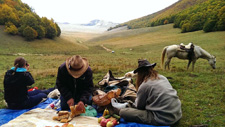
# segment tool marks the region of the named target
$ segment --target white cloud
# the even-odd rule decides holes
[[[53,18],[55,21],[59,22],[82,23],[86,23],[94,19],[97,19],[111,21],[117,23],[121,23],[144,16],[151,14],[167,7],[178,1],[179,0],[123,0],[22,0],[22,2],[26,3],[35,10],[36,13],[41,17]]]

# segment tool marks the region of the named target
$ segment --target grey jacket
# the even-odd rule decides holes
[[[135,105],[137,109],[144,110],[152,111],[155,121],[162,125],[169,125],[173,124],[179,120],[182,116],[181,105],[181,103],[177,95],[177,91],[174,89],[172,87],[167,78],[161,75],[159,75],[159,79],[157,80],[150,80],[150,78],[147,82],[143,82],[140,86],[137,93],[137,97],[135,101]]]

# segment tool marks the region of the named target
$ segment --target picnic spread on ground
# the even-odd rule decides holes
[[[4,114],[3,120],[7,119],[2,127],[13,126],[55,127],[65,127],[95,126],[108,127],[121,126],[124,121],[125,125],[130,122],[143,125],[173,125],[177,123],[182,116],[181,103],[176,91],[165,76],[159,74],[154,68],[157,63],[151,63],[145,59],[138,59],[138,67],[133,71],[127,72],[123,77],[114,77],[110,69],[95,88],[93,81],[93,72],[89,65],[88,60],[79,55],[75,55],[67,58],[66,61],[59,66],[55,86],[46,90],[40,90],[36,87],[30,89],[26,89],[35,82],[30,72],[28,72],[30,66],[26,60],[22,57],[15,58],[14,67],[7,71],[4,77],[4,98],[9,111],[26,109],[15,117],[10,119]],[[54,98],[56,99],[43,108],[33,107],[44,102],[49,98]],[[133,78],[136,77],[136,85],[133,84]],[[6,113],[3,108],[3,113]]]
[[[0,115],[2,116],[0,119],[0,125],[3,127],[9,127],[14,126],[25,127],[29,126],[30,127],[78,127],[114,127],[112,126],[119,127],[140,127],[138,126],[147,127],[156,127],[152,125],[143,124],[132,122],[127,122],[118,115],[113,113],[108,113],[112,111],[107,109],[111,103],[111,99],[121,97],[117,100],[121,102],[125,102],[128,100],[132,100],[133,96],[135,99],[136,92],[131,79],[123,77],[121,78],[114,78],[110,69],[109,72],[105,75],[101,81],[99,81],[99,85],[105,86],[103,85],[107,84],[104,90],[97,89],[94,93],[93,100],[93,105],[86,105],[78,103],[77,105],[71,106],[69,111],[61,111],[61,108],[56,104],[60,102],[60,98],[56,99],[48,98],[46,100],[34,107],[29,109],[16,110],[8,109],[0,109]],[[57,89],[56,88],[55,93],[50,93],[51,95],[55,94],[56,97],[59,97]],[[160,126],[163,127],[169,127],[167,126]]]
[[[54,120],[53,121],[53,117],[57,115],[57,113],[60,109],[58,111],[55,109],[46,109],[47,106],[53,102],[57,100],[56,99],[48,98],[48,99],[36,106],[30,109],[15,110],[9,109],[0,109],[0,126],[3,127],[10,127],[14,126],[23,127],[53,127],[58,126],[60,127],[64,125],[68,125],[76,127],[101,127],[100,123],[97,122],[99,122],[99,118],[104,114],[100,113],[97,113],[95,117],[91,116],[83,116],[86,114],[82,114],[79,116],[74,117],[69,123],[70,124],[61,123],[60,121]],[[118,120],[119,124],[114,127],[156,127],[156,126],[131,122],[126,122],[122,119]],[[169,127],[167,126],[158,126],[161,127]]]

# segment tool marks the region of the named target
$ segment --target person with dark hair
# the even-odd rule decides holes
[[[28,93],[28,89],[27,86],[32,86],[30,85],[34,84],[34,80],[30,72],[28,72],[29,68],[29,65],[27,61],[22,57],[19,57],[15,59],[14,63],[14,67],[13,67],[5,73],[4,80],[4,98],[7,104],[9,109],[26,109],[31,108],[36,105],[40,103],[43,99],[43,98],[47,98],[48,93],[55,89],[56,88],[50,88],[47,90],[39,90],[29,91]]]
[[[61,95],[60,97],[61,103],[61,109],[64,110],[69,110],[71,105],[72,106],[76,105],[80,101],[85,104],[91,105],[92,101],[92,91],[94,86],[93,83],[93,73],[88,63],[87,59],[82,57],[79,55],[74,55],[74,56],[67,58],[65,62],[58,68],[58,72],[57,76],[56,85]]]
[[[141,123],[153,125],[172,125],[174,124],[181,119],[182,115],[181,106],[181,102],[178,97],[177,94],[177,90],[173,89],[167,78],[162,75],[158,74],[158,73],[154,68],[156,65],[156,63],[151,64],[149,61],[145,60],[138,60],[138,68],[134,70],[134,73],[137,73],[136,88],[138,90],[137,95],[135,102],[132,107],[119,109],[119,115],[126,120],[124,121]]]

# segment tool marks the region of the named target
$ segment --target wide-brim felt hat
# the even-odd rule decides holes
[[[75,55],[66,59],[66,67],[69,74],[75,78],[78,78],[84,74],[84,72],[88,69],[89,63],[88,65],[88,61],[87,59],[82,57],[79,55]]]
[[[145,59],[146,60],[138,60],[138,68],[134,70],[134,73],[136,73],[142,69],[145,68],[153,67],[153,69],[156,65],[156,63],[151,64],[150,62]]]

